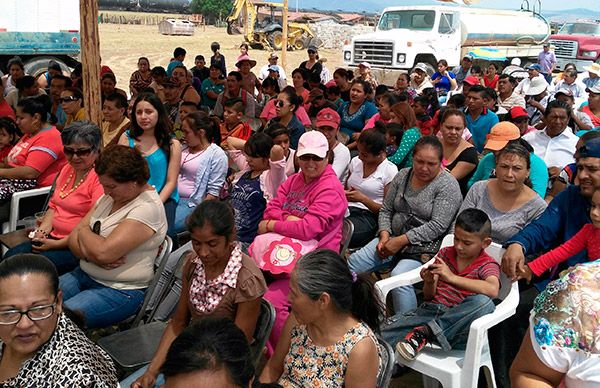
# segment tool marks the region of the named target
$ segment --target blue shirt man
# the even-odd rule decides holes
[[[473,143],[479,153],[483,151],[487,136],[493,126],[499,122],[498,118],[495,113],[487,109],[484,105],[484,100],[487,96],[487,93],[484,87],[480,85],[476,85],[471,87],[466,97],[466,102],[467,108],[465,113],[467,126],[472,135]]]

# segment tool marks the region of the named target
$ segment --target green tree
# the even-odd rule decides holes
[[[213,21],[219,18],[223,19],[229,14],[233,5],[233,0],[193,0],[191,4],[191,9],[193,13],[197,13],[201,14],[210,21]]]

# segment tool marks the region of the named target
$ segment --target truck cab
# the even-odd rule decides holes
[[[581,22],[567,23],[563,25],[556,35],[552,35],[549,42],[554,48],[555,55],[557,60],[557,70],[564,70],[567,63],[574,63],[578,69],[583,69],[584,66],[588,66],[595,62],[600,64],[600,22]]]
[[[400,69],[411,69],[416,63],[421,62],[430,63],[435,69],[437,60],[444,58],[452,65],[458,64],[461,57],[461,32],[458,8],[452,7],[434,6],[432,7],[394,7],[386,8],[380,18],[374,33],[358,36],[353,39],[350,45],[344,46],[343,50],[344,62],[349,65],[356,65],[361,62],[368,62],[375,67],[379,68]]]

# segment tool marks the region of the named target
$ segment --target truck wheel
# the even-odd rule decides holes
[[[297,37],[299,38],[296,38],[293,45],[293,49],[296,50],[303,50],[307,47],[306,43],[308,41],[304,39],[306,38],[301,37]]]
[[[268,39],[269,43],[275,51],[276,50],[281,50],[283,46],[283,36],[281,31],[277,30],[268,35]]]
[[[48,69],[49,62],[52,60],[59,64],[63,72],[67,74],[70,73],[69,67],[61,60],[54,57],[34,57],[27,61],[24,66],[25,73],[37,78],[45,73]]]

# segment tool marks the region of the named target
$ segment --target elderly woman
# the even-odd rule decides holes
[[[103,113],[102,130],[102,134],[103,148],[113,144],[117,144],[120,137],[125,131],[129,129],[130,121],[126,116],[128,105],[127,99],[119,93],[114,93],[104,98],[102,113]]]
[[[356,148],[356,140],[370,118],[377,113],[377,107],[366,98],[372,93],[372,88],[369,82],[361,80],[354,80],[351,85],[350,94],[350,101],[343,103],[338,110],[341,120],[340,126],[341,132],[348,136],[348,148],[352,149]]]
[[[66,114],[67,118],[65,123],[65,127],[69,125],[75,121],[82,121],[87,119],[87,114],[83,106],[83,94],[81,89],[73,87],[68,88],[61,92],[59,102],[61,103],[61,107]]]
[[[105,193],[69,235],[69,248],[80,260],[80,266],[73,271],[61,276],[60,281],[66,307],[80,316],[87,328],[105,327],[121,321],[135,314],[144,298],[144,292],[154,275],[154,260],[165,237],[167,226],[164,208],[156,190],[147,184],[150,175],[147,163],[137,149],[114,144],[103,151],[96,162],[95,169]]]
[[[382,304],[375,291],[372,280],[366,275],[357,276],[349,270],[344,259],[331,250],[317,250],[301,257],[291,275],[290,290],[291,314],[288,319],[274,355],[269,361],[261,376],[261,382],[278,382],[286,387],[375,387],[381,365],[378,342],[374,334],[379,328],[380,318],[383,312]]]
[[[140,57],[137,64],[138,70],[134,71],[131,75],[129,83],[129,87],[132,98],[134,98],[145,89],[149,88],[150,84],[152,83],[153,79],[149,62],[148,58],[144,57]]]
[[[474,146],[463,138],[463,133],[466,127],[466,118],[462,111],[455,109],[446,109],[441,117],[441,127],[440,132],[442,136],[442,142],[444,153],[443,166],[456,178],[459,183],[463,197],[468,191],[467,185],[469,180],[473,175],[478,163],[478,155]]]
[[[280,187],[275,198],[268,202],[264,215],[264,219],[259,223],[258,234],[273,232],[282,236],[304,241],[316,240],[316,248],[326,248],[336,251],[340,248],[342,225],[347,203],[342,185],[328,162],[329,144],[325,136],[317,131],[309,131],[301,136],[296,154],[301,172],[290,176]],[[277,319],[268,344],[270,350],[274,349],[288,314],[289,303],[287,296],[289,289],[289,271],[276,275],[276,279],[270,286],[265,298],[272,302],[277,312]]]
[[[458,183],[450,173],[442,169],[443,149],[437,137],[427,136],[418,140],[413,151],[413,167],[400,170],[391,183],[379,214],[379,235],[363,248],[350,256],[348,263],[351,270],[355,272],[370,272],[380,269],[394,267],[392,275],[400,274],[418,267],[432,257],[438,250],[442,239],[450,228],[462,201],[462,197]],[[411,311],[417,307],[416,297],[411,286],[397,288],[392,292],[396,314]]]
[[[78,265],[79,261],[68,248],[68,236],[75,227],[88,212],[103,193],[98,177],[93,168],[101,148],[101,136],[99,128],[94,124],[87,122],[75,122],[66,128],[61,134],[64,150],[68,163],[64,165],[56,180],[56,188],[50,200],[48,208],[39,225],[31,237],[31,241],[28,241],[9,250],[4,257],[8,257],[20,253],[39,253],[50,259],[56,266],[59,274],[63,274],[72,270]]]
[[[192,322],[200,321],[208,317],[223,317],[232,320],[243,332],[248,342],[252,341],[254,331],[260,311],[261,298],[267,288],[262,274],[252,259],[243,254],[235,243],[235,219],[232,208],[224,202],[214,201],[206,201],[197,206],[187,222],[188,228],[191,233],[193,252],[187,257],[183,270],[182,290],[177,308],[164,332],[157,350],[149,366],[128,379],[133,382],[131,388],[146,388],[153,387],[166,357],[169,348],[177,336]]]
[[[51,186],[53,181],[65,162],[59,131],[47,121],[51,107],[49,96],[43,95],[42,96],[26,99],[19,102],[17,108],[17,124],[23,135],[19,141],[12,149],[6,159],[6,163],[0,170],[0,202],[6,203],[11,197],[13,193],[40,187]]]
[[[23,254],[14,256],[0,263],[0,343],[0,386],[7,387],[86,387],[112,388],[117,386],[116,372],[111,360],[107,354],[88,339],[63,312],[63,296],[59,288],[59,281],[55,266],[47,259],[39,255]]]
[[[502,244],[508,239],[516,234],[528,224],[539,216],[546,209],[546,201],[528,186],[531,165],[529,151],[517,140],[512,140],[496,154],[495,178],[475,183],[469,191],[459,211],[470,208],[476,208],[485,212],[492,222],[492,241]]]
[[[401,141],[395,153],[387,158],[400,169],[412,166],[412,159],[414,146],[421,136],[421,133],[417,125],[417,120],[414,112],[411,106],[406,102],[401,102],[394,104],[391,108],[390,117],[392,122],[395,123],[400,124],[404,130]]]

